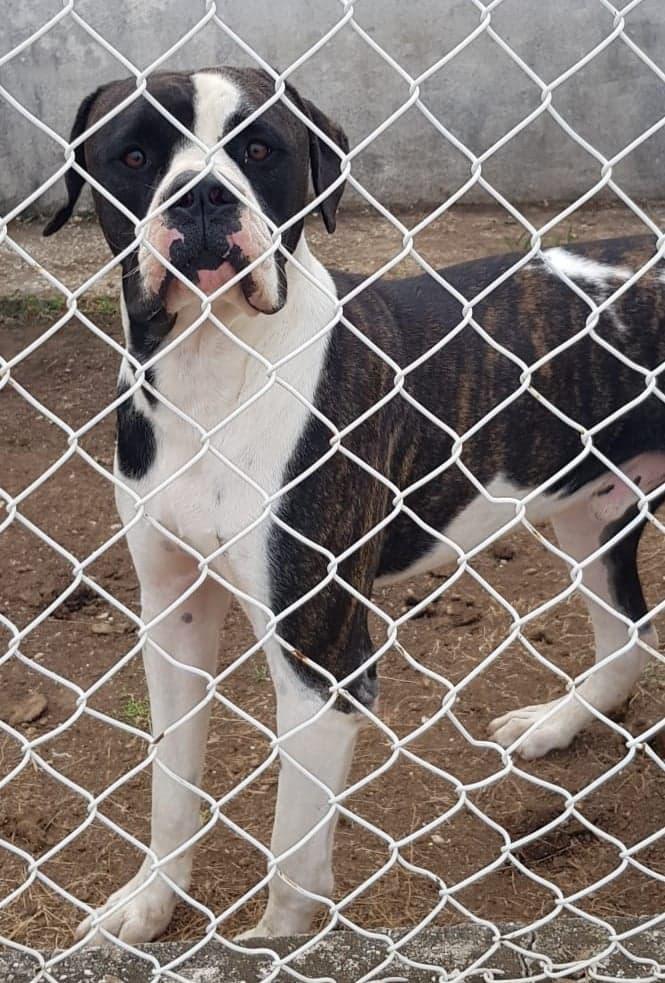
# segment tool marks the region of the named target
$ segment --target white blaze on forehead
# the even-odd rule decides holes
[[[632,271],[627,268],[602,263],[585,256],[579,255],[558,246],[544,251],[546,266],[551,272],[563,274],[573,281],[582,280],[598,286],[604,286],[611,280],[627,281],[632,275]]]
[[[231,117],[237,112],[241,104],[242,93],[238,86],[228,78],[218,73],[199,72],[192,76],[195,94],[193,132],[210,148],[219,142]],[[247,208],[243,213],[240,233],[235,239],[250,261],[265,252],[271,245],[270,231],[258,212],[253,208]],[[279,286],[277,269],[273,255],[269,255],[256,269],[253,275],[256,286],[252,301],[261,309],[277,306],[279,299]],[[243,173],[222,147],[214,156],[215,171],[232,182],[245,198],[260,210],[261,204]]]
[[[217,72],[199,72],[192,75],[192,81],[194,88],[194,112],[193,133],[209,148],[218,143],[222,136],[227,122],[233,114],[237,112],[241,99],[241,91],[230,79]]]
[[[216,146],[223,136],[228,120],[237,112],[241,102],[241,90],[228,78],[216,72],[197,72],[191,76],[194,92],[194,117],[191,131],[205,145],[206,150],[198,146],[186,137],[176,150],[161,184],[161,189],[168,189],[174,177],[187,170],[202,171],[206,164],[206,151]],[[214,154],[215,168],[229,178],[245,192],[247,185],[240,170],[222,148]]]

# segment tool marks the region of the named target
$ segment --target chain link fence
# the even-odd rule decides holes
[[[166,879],[195,920],[183,924],[177,954],[138,949],[132,941],[113,939],[114,946],[139,956],[154,978],[189,980],[186,962],[213,940],[230,952],[243,951],[242,941],[235,941],[233,918],[248,906],[253,919],[268,884],[282,875],[278,867],[331,820],[341,816],[343,848],[349,858],[362,834],[378,840],[385,856],[348,891],[325,898],[299,884],[294,889],[325,906],[325,914],[313,935],[296,939],[287,952],[267,941],[256,952],[261,979],[337,979],[334,967],[323,967],[323,976],[303,972],[301,960],[336,929],[345,928],[381,951],[361,980],[413,979],[412,973],[428,973],[432,979],[492,977],[498,950],[512,952],[521,978],[662,979],[663,967],[654,953],[637,954],[631,943],[660,923],[665,869],[647,858],[662,839],[661,827],[634,837],[626,826],[624,839],[609,831],[605,813],[588,809],[609,788],[609,802],[640,760],[644,800],[664,769],[656,740],[664,721],[656,682],[652,717],[631,729],[588,703],[584,705],[602,723],[603,740],[614,734],[613,756],[577,767],[582,752],[566,752],[554,773],[526,766],[517,754],[524,735],[506,750],[469,726],[457,707],[471,690],[479,700],[492,695],[473,689],[500,666],[503,655],[517,645],[542,674],[552,672],[572,700],[595,670],[573,671],[548,656],[549,637],[532,629],[548,617],[554,626],[571,597],[596,597],[581,580],[585,568],[611,549],[611,542],[580,562],[558,546],[526,516],[541,487],[521,499],[491,494],[465,465],[464,444],[525,392],[540,400],[533,374],[583,338],[595,338],[623,365],[640,374],[641,392],[589,430],[575,423],[566,411],[550,402],[545,405],[565,425],[580,433],[580,459],[590,453],[621,481],[627,479],[593,441],[615,419],[652,395],[659,397],[659,370],[637,365],[595,330],[604,313],[664,257],[665,238],[650,209],[637,203],[616,179],[616,170],[638,148],[665,127],[665,115],[610,157],[592,146],[557,108],[557,90],[613,46],[625,46],[641,69],[665,84],[665,73],[631,36],[630,17],[643,0],[621,6],[598,0],[597,12],[612,19],[604,39],[554,79],[541,79],[495,28],[495,15],[509,0],[468,0],[477,15],[477,26],[435,63],[410,73],[363,25],[363,4],[331,3],[331,27],[292,64],[278,71],[230,26],[222,8],[209,0],[201,19],[147,67],[133,63],[93,27],[73,0],[0,57],[0,70],[58,26],[75,25],[117,62],[119,72],[135,80],[129,95],[70,141],[22,103],[0,80],[0,95],[21,116],[62,149],[62,165],[2,218],[0,242],[55,298],[44,322],[45,308],[20,307],[17,318],[37,326],[28,340],[19,333],[14,353],[0,358],[0,387],[13,408],[19,401],[33,412],[25,419],[49,421],[65,448],[41,459],[37,445],[30,479],[0,485],[4,514],[0,534],[9,542],[8,555],[23,536],[34,545],[36,565],[51,554],[67,572],[66,585],[41,598],[37,613],[21,620],[0,611],[6,644],[0,666],[67,693],[70,708],[54,726],[29,727],[44,710],[37,698],[21,717],[10,715],[0,722],[3,741],[0,789],[7,804],[22,781],[46,778],[55,816],[59,799],[76,800],[83,812],[54,838],[46,830],[34,849],[10,811],[0,827],[0,849],[11,873],[4,885],[0,912],[22,911],[0,940],[9,954],[28,956],[33,979],[58,980],[70,954],[91,940],[99,901],[88,881],[81,897],[65,863],[54,876],[51,867],[94,828],[102,830],[125,858],[127,847],[145,859],[150,877],[135,888],[136,894],[157,879]],[[520,372],[520,386],[465,433],[446,431],[454,443],[451,457],[436,471],[457,467],[487,500],[509,508],[505,522],[466,552],[440,533],[439,541],[455,550],[456,570],[408,597],[406,606],[387,605],[380,590],[373,598],[358,592],[339,572],[346,556],[329,555],[280,516],[278,507],[301,474],[276,489],[264,487],[220,451],[218,441],[266,393],[280,387],[318,418],[321,413],[282,371],[310,349],[310,337],[275,363],[238,337],[215,310],[211,298],[182,274],[148,238],[148,227],[173,202],[168,198],[145,216],[135,215],[85,169],[77,150],[95,133],[140,100],[146,101],[203,154],[204,164],[189,186],[194,187],[214,170],[216,157],[237,133],[274,104],[281,103],[340,158],[335,181],[280,227],[266,216],[272,242],[241,275],[252,274],[271,256],[284,256],[316,291],[322,291],[309,269],[283,243],[291,228],[321,207],[333,189],[346,183],[399,242],[371,273],[345,296],[326,293],[330,315],[318,338],[327,337],[338,324],[355,334],[394,371],[390,390],[382,401],[404,400],[419,412],[428,412],[410,393],[406,382],[422,361],[401,367],[366,339],[345,315],[345,305],[382,278],[398,274],[406,261],[450,292],[463,311],[440,343],[449,344],[467,326],[480,334],[498,357],[510,360]],[[493,281],[479,295],[463,297],[418,246],[471,193],[482,191],[523,236],[521,255],[500,280],[513,276],[542,256],[543,245],[603,192],[611,194],[654,239],[650,257],[599,304],[570,276],[564,282],[589,307],[585,323],[559,349],[527,364],[488,332],[473,313],[500,283]],[[327,576],[312,591],[323,590],[329,582],[350,593],[368,610],[381,639],[368,660],[381,674],[389,657],[398,658],[431,701],[421,707],[413,690],[419,723],[405,730],[388,721],[389,694],[402,699],[401,686],[388,688],[380,710],[372,710],[349,691],[353,677],[340,681],[304,657],[310,669],[323,677],[329,695],[313,715],[279,735],[267,712],[251,700],[264,681],[255,667],[262,648],[278,638],[285,619],[305,597],[276,615],[223,572],[218,561],[268,522],[281,526],[307,548],[324,554]],[[323,719],[343,689],[385,750],[336,795],[316,776],[309,777],[327,795],[328,809],[306,837],[276,855],[265,843],[266,824],[257,833],[253,787],[269,800],[274,787],[267,781],[281,755],[302,772],[302,765],[289,754],[287,740]],[[255,641],[245,639],[241,650],[214,676],[203,669],[204,696],[184,716],[152,736],[137,665],[147,636],[166,665],[187,675],[157,631],[204,583],[217,582],[246,610],[264,617]],[[216,31],[272,79],[273,93],[253,115],[212,146],[165,109],[148,88],[148,80],[201,32]],[[291,76],[341,33],[350,31],[404,83],[405,100],[346,152],[301,108],[289,88]],[[167,769],[171,781],[200,800],[200,829],[167,856],[158,856],[146,844],[147,779],[165,735],[176,735],[205,708],[216,708],[212,740],[225,741],[224,722],[248,767],[233,771],[225,794],[216,795]],[[77,174],[133,224],[135,238],[73,289],[33,256],[15,227],[67,174]],[[539,104],[479,155],[464,143],[429,107],[422,88],[437,73],[441,73],[480,38],[491,40],[539,93]],[[453,193],[413,223],[384,205],[355,174],[356,160],[408,112],[416,110],[467,162],[467,178]],[[537,225],[486,176],[488,162],[543,116],[595,161],[597,180],[576,199]],[[200,298],[200,315],[146,360],[136,359],[103,319],[116,316],[102,303],[87,300],[140,247]],[[209,427],[194,419],[153,384],[150,372],[203,326],[212,323],[224,339],[241,348],[263,380],[252,398]],[[114,414],[135,394],[146,393],[197,435],[200,450],[157,488],[142,495],[127,487],[91,439],[102,428],[107,448]],[[155,495],[212,456],[260,499],[260,511],[231,541],[203,554],[150,512]],[[114,357],[132,366],[134,381],[75,426],[22,381],[22,368],[77,322],[98,344],[94,360]],[[128,533],[142,523],[197,564],[197,579],[146,621],[137,614],[130,591],[95,573],[100,563],[117,560]],[[92,469],[107,489],[126,491],[132,501],[131,517],[120,523],[99,515],[102,533],[93,549],[78,550],[44,511],[43,522],[28,505],[71,465]],[[220,831],[229,841],[242,841],[260,858],[266,873],[241,890],[233,882],[246,883],[230,859],[227,870],[218,870],[232,893],[219,908],[202,892],[185,890],[168,867],[174,856]],[[99,645],[111,635],[123,651],[87,675],[77,670],[69,674],[38,651],[47,633],[60,635],[62,612],[104,605],[89,623]],[[354,904],[399,870],[400,875],[427,883],[432,897],[405,926],[399,910],[381,914],[390,934],[354,913]],[[140,754],[117,762],[117,776],[101,787],[94,781],[95,757],[89,761],[88,783],[67,768],[74,750],[58,750],[65,735],[98,728],[100,758],[108,728]],[[479,644],[479,653],[460,673],[416,649],[417,630],[437,603],[444,604],[460,647]],[[413,488],[399,489],[350,449],[344,439],[378,409],[373,405],[345,428],[332,426],[329,455],[342,455],[391,491],[391,512],[352,545],[358,551],[401,513],[421,522],[407,499]],[[523,566],[508,597],[496,584],[494,567],[482,566],[493,548],[495,561],[505,566],[513,554],[496,548],[508,533],[521,533],[559,567],[559,580]],[[539,906],[519,920],[468,902],[469,890],[482,893],[495,875],[507,870],[539,892]],[[477,947],[463,964],[453,967],[412,948],[442,917],[474,926]],[[566,841],[572,867],[595,840],[611,857],[602,869],[564,887],[539,871],[539,848],[556,855],[572,823],[577,831]],[[57,923],[59,906],[82,918],[93,913],[86,936],[52,952],[29,936],[29,924],[50,897],[51,923]],[[628,902],[622,913],[644,915],[643,921],[622,926],[585,902],[624,883],[623,876],[642,877],[651,901],[633,912]],[[425,841],[441,841],[446,829],[461,820],[471,863],[458,878],[448,874],[444,860],[432,865],[418,851]],[[564,957],[534,946],[534,934],[564,917],[586,926],[592,941]],[[530,824],[517,827],[493,815],[492,798],[510,780],[526,800],[549,803]],[[400,766],[401,799],[386,800],[373,815],[356,810],[354,796],[381,787],[382,779]],[[461,744],[474,773],[460,778],[418,740]],[[448,789],[433,808],[410,811],[409,768],[425,775],[419,790],[440,782]],[[649,652],[650,665],[660,666],[661,655],[639,634],[665,603],[657,598],[646,618],[628,624],[628,641],[607,659],[617,659],[635,644]],[[654,569],[664,528],[651,507],[660,490],[644,490],[633,483],[639,519],[647,518],[653,534]],[[496,628],[483,640],[465,634],[486,605],[498,611]],[[109,686],[130,678],[120,713],[112,713],[97,701]],[[53,387],[75,396],[84,354]],[[379,819],[395,805],[406,815],[401,832],[388,833]],[[233,692],[233,679],[255,672],[246,688],[246,701]],[[623,956],[630,969],[611,973],[612,957]],[[9,596],[22,571],[7,567]],[[575,460],[547,481],[547,488],[575,466]],[[235,187],[242,201],[255,213],[259,206]],[[344,240],[327,247],[343,257]],[[119,793],[129,790],[121,808],[114,805]],[[466,601],[461,585],[468,584],[472,601]],[[137,828],[132,817],[134,808],[143,819]]]

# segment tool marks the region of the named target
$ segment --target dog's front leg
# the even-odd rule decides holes
[[[277,721],[281,761],[275,818],[271,842],[271,852],[277,861],[269,888],[268,906],[258,924],[238,938],[266,938],[307,932],[321,903],[317,898],[330,899],[333,891],[332,855],[334,834],[338,813],[331,799],[345,788],[360,723],[360,715],[327,708],[322,714],[323,702],[286,666],[284,655],[277,650],[269,655],[277,696]],[[309,721],[303,728],[290,735],[303,721]]]
[[[93,931],[97,922],[110,934],[130,943],[147,942],[164,932],[171,918],[178,896],[168,881],[187,891],[191,875],[192,848],[185,845],[200,827],[201,797],[183,783],[198,787],[201,781],[211,701],[187,720],[182,720],[206,695],[206,677],[215,674],[219,627],[228,608],[229,596],[209,579],[166,617],[158,618],[197,578],[183,553],[168,551],[169,544],[149,534],[150,542],[130,543],[141,586],[143,623],[151,625],[143,652],[149,692],[153,736],[158,745],[152,776],[152,818],[150,850],[136,875],[78,927],[78,939]],[[105,940],[100,932],[94,931],[90,940],[97,944]],[[173,857],[156,867],[155,861]]]

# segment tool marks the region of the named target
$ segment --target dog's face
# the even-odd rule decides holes
[[[340,176],[340,157],[349,147],[343,132],[292,88],[287,86],[287,97],[341,149],[338,155],[279,100],[261,112],[261,108],[274,94],[274,83],[266,73],[252,69],[221,68],[187,73],[158,73],[148,80],[148,91],[174,122],[143,97],[134,100],[77,147],[76,159],[91,177],[96,208],[105,237],[115,255],[128,247],[136,238],[136,225],[94,186],[98,183],[140,220],[147,218],[143,242],[124,265],[126,282],[133,282],[148,302],[157,302],[170,314],[197,298],[161,260],[167,262],[209,296],[246,269],[237,284],[221,295],[248,313],[273,313],[282,307],[286,299],[285,258],[273,246],[273,226],[281,226],[306,206],[309,173],[318,196]],[[103,86],[81,103],[70,138],[75,139],[131,96],[137,83],[132,78]],[[67,174],[68,201],[43,232],[49,236],[68,221],[85,179],[72,169]],[[319,206],[328,231],[334,230],[336,209],[343,189],[341,183]],[[294,250],[302,231],[301,219],[283,232],[282,242],[288,251]],[[241,127],[223,147],[210,152],[226,135]],[[259,110],[257,118],[244,127],[242,123]],[[185,136],[178,123],[197,139]]]

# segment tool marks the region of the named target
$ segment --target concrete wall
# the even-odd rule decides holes
[[[467,146],[479,155],[541,103],[539,89],[485,33],[422,86],[422,98],[431,111]],[[554,105],[583,138],[610,157],[665,114],[665,85],[619,39],[555,92]],[[67,134],[80,98],[101,82],[129,73],[69,16],[0,69],[0,84],[59,133]],[[348,26],[292,76],[299,89],[342,122],[355,145],[409,98],[408,85]],[[374,195],[387,203],[439,202],[460,186],[469,175],[469,164],[414,107],[363,152],[353,171]],[[612,17],[596,0],[509,0],[492,14],[492,26],[542,79],[552,80],[612,32]],[[482,173],[511,200],[569,199],[588,189],[599,176],[599,165],[563,133],[551,116],[543,116],[486,163]],[[425,70],[479,25],[479,14],[470,0],[365,0],[356,6],[359,24],[413,76]],[[146,67],[181,37],[205,12],[204,0],[124,0],[76,0],[76,11],[137,66]],[[224,20],[271,63],[281,67],[291,64],[338,19],[343,7],[335,0],[218,0],[217,8]],[[34,190],[63,158],[58,147],[4,101],[0,107],[0,207],[6,210]],[[662,178],[665,149],[665,128],[618,166],[615,175],[628,192],[637,197],[665,197]],[[248,63],[248,57],[221,29],[210,23],[165,63],[170,67],[194,67],[220,63]],[[61,0],[22,3],[0,0],[2,52],[21,42],[63,7]],[[658,64],[665,46],[665,2],[648,0],[628,15],[626,31]],[[47,212],[63,196],[60,186],[44,195],[36,207]],[[485,193],[478,188],[468,200],[484,201]],[[347,194],[347,205],[358,204],[355,194]]]

